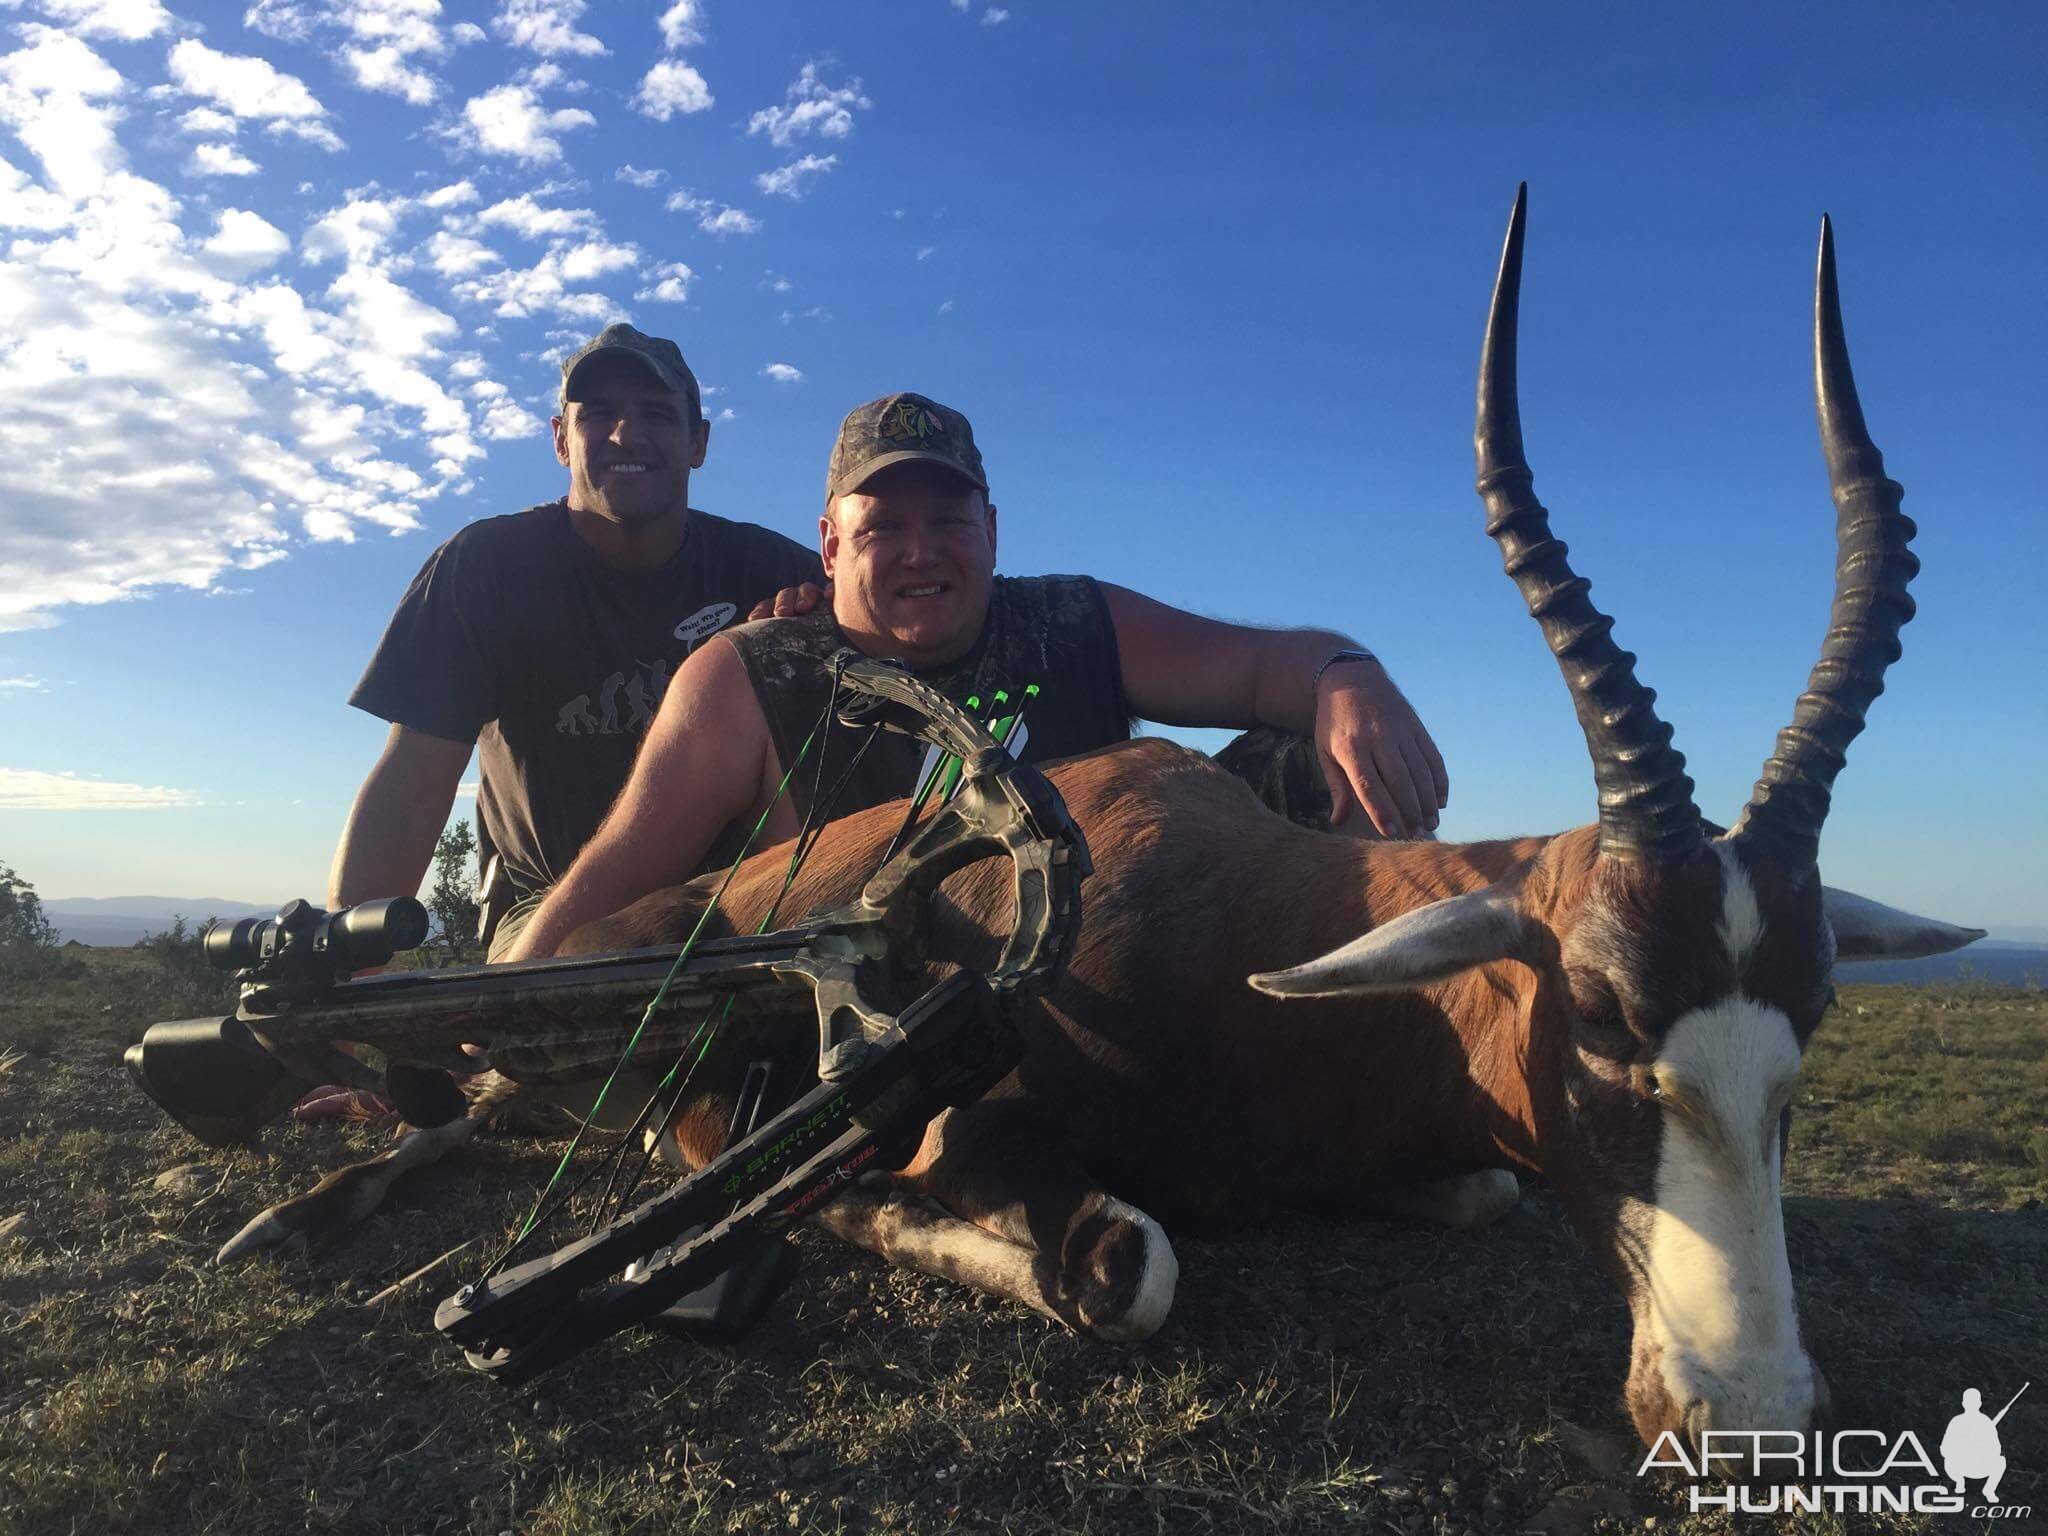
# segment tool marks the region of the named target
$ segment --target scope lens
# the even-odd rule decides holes
[[[270,920],[253,917],[246,917],[233,922],[217,921],[208,928],[203,940],[203,950],[210,964],[218,970],[236,970],[256,963],[260,954],[263,929],[269,925]]]

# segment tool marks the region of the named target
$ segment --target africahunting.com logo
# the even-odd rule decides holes
[[[1998,1425],[2029,1385],[2029,1381],[1993,1416],[1982,1412],[1982,1393],[1972,1386],[1960,1395],[1962,1411],[1951,1418],[1939,1444],[1939,1468],[1913,1430],[1894,1435],[1872,1428],[1831,1431],[1704,1431],[1695,1450],[1673,1430],[1661,1435],[1637,1470],[1638,1478],[1658,1469],[1683,1473],[1695,1480],[1690,1490],[1691,1510],[1718,1509],[1762,1514],[1823,1512],[1961,1514],[1980,1519],[2026,1519],[2033,1507],[1999,1503],[1999,1486],[2008,1469]],[[1967,1484],[1981,1481],[1980,1498],[1971,1500]]]

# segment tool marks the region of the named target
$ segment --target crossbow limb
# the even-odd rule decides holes
[[[706,1009],[726,1007],[738,1018],[790,1015],[793,988],[808,989],[819,1027],[818,1086],[686,1180],[577,1243],[483,1279],[441,1304],[436,1325],[468,1349],[473,1363],[506,1381],[524,1378],[617,1329],[649,1318],[726,1268],[751,1232],[776,1230],[803,1217],[866,1167],[900,1159],[939,1111],[980,1097],[1019,1060],[1018,1011],[1055,976],[1080,927],[1079,881],[1091,870],[1085,841],[1055,790],[1035,768],[1016,762],[980,723],[902,669],[861,657],[841,662],[842,722],[913,734],[962,760],[961,787],[846,904],[772,933],[707,941],[688,953],[670,945],[603,955],[346,979],[350,968],[380,963],[399,942],[425,936],[416,903],[394,902],[327,915],[296,902],[269,925],[241,925],[211,949],[249,961],[234,1017],[155,1025],[126,1057],[132,1077],[172,1118],[209,1143],[244,1139],[288,1106],[304,1081],[384,1086],[399,1068],[477,1067],[460,1049],[471,1043],[505,1076],[535,1084],[587,1082],[617,1062],[651,993],[674,971],[668,990],[639,1033],[638,1050],[680,1052]],[[963,970],[904,1002],[922,963],[927,909],[944,878],[969,864],[1002,853],[1015,863],[1015,925],[987,976]],[[388,1064],[382,1077],[337,1046],[342,1041],[374,1047]]]

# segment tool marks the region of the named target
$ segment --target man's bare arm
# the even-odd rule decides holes
[[[385,897],[412,896],[418,893],[474,746],[393,724],[379,757],[358,793],[333,860],[328,895],[330,910]]]
[[[1334,652],[1357,648],[1356,642],[1332,631],[1258,629],[1202,618],[1109,583],[1100,583],[1115,627],[1126,694],[1139,715],[1168,724],[1244,727],[1267,724],[1314,740],[1332,796],[1332,823],[1342,826],[1359,806],[1385,837],[1421,837],[1436,827],[1449,790],[1442,759],[1426,729],[1377,661],[1343,662],[1317,673]]]
[[[761,802],[763,781],[775,755],[765,722],[737,651],[716,640],[693,652],[671,682],[623,790],[599,829],[505,954],[507,962],[549,956],[579,926],[614,913],[655,889],[687,878],[725,827]]]

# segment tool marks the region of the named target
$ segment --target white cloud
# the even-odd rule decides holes
[[[239,176],[255,174],[259,169],[257,163],[243,155],[231,145],[208,143],[195,146],[183,168],[188,176]]]
[[[485,41],[487,36],[483,28],[471,22],[462,22],[455,25],[451,30],[451,37],[458,46],[464,46]]]
[[[514,401],[505,385],[494,380],[484,379],[475,384],[469,391],[472,398],[478,401],[482,414],[479,431],[484,437],[494,440],[527,438],[538,434],[542,425],[541,420]]]
[[[679,58],[659,61],[649,69],[632,101],[634,108],[642,114],[659,122],[667,122],[677,114],[687,115],[705,111],[713,107],[714,99],[702,74]]]
[[[671,212],[688,212],[696,215],[700,231],[720,237],[730,234],[752,234],[758,232],[760,224],[756,218],[735,207],[700,198],[686,189],[671,194],[664,205]]]
[[[44,680],[34,675],[0,676],[0,692],[9,691],[21,691],[48,692],[47,686]]]
[[[693,270],[683,262],[659,264],[646,275],[654,281],[634,295],[637,302],[681,302],[687,301],[689,286],[696,276]]]
[[[759,109],[749,118],[748,135],[766,133],[777,147],[790,147],[796,140],[814,133],[827,138],[845,138],[854,128],[853,110],[871,108],[872,102],[861,93],[861,82],[857,79],[842,87],[827,87],[818,77],[816,62],[807,62],[787,91],[786,105]]]
[[[464,466],[484,453],[476,436],[533,427],[511,396],[478,389],[491,382],[473,354],[460,376],[444,350],[463,328],[400,278],[412,258],[400,238],[422,201],[360,189],[313,220],[305,235],[307,290],[280,275],[252,276],[282,253],[286,234],[247,209],[187,208],[164,187],[131,172],[117,134],[127,88],[89,46],[44,27],[21,28],[26,45],[0,56],[0,122],[34,159],[35,175],[0,160],[0,392],[17,403],[0,421],[0,551],[0,630],[50,627],[65,606],[137,599],[167,587],[207,593],[242,586],[229,578],[284,558],[303,538],[349,539],[365,528],[397,532],[417,527],[424,502],[469,488]],[[561,264],[610,271],[638,264],[636,254],[587,238]],[[243,107],[229,78],[223,105]],[[275,6],[265,20],[282,27],[290,20]]]
[[[362,89],[398,96],[415,105],[426,106],[439,98],[441,83],[419,66],[423,59],[439,60],[452,46],[439,29],[440,0],[258,0],[244,15],[245,25],[264,34],[301,45],[310,41],[318,28],[345,30],[349,39],[336,56],[353,83]]]
[[[981,22],[982,26],[993,26],[1001,24],[1009,19],[1011,13],[1006,9],[994,6],[990,6],[982,15]]]
[[[638,248],[631,244],[618,245],[597,239],[559,250],[562,276],[569,282],[582,282],[614,271],[637,266],[640,260]]]
[[[201,247],[214,260],[216,267],[233,276],[245,276],[270,265],[291,249],[290,237],[254,212],[230,208],[218,213],[215,233]]]
[[[387,45],[373,49],[344,47],[341,56],[356,84],[364,89],[399,96],[415,106],[432,105],[439,93],[439,84],[433,77],[409,65],[404,54],[395,45]]]
[[[668,173],[662,169],[640,169],[628,164],[620,166],[614,174],[615,180],[643,189],[652,189],[667,179]]]
[[[936,253],[937,247],[933,245],[927,245],[919,248],[915,254],[915,260],[921,263],[927,260]]]
[[[502,259],[498,252],[471,238],[443,230],[430,237],[424,249],[430,265],[445,277],[461,277],[485,268],[502,265]]]
[[[590,209],[546,207],[538,203],[530,193],[522,193],[517,197],[503,200],[484,209],[474,216],[477,227],[505,227],[529,239],[551,238],[592,231],[596,226],[596,217]]]
[[[768,365],[761,370],[764,376],[778,383],[791,384],[801,382],[804,376],[799,368],[786,363],[776,362]]]
[[[765,194],[783,196],[795,200],[803,197],[805,177],[822,174],[831,170],[837,163],[837,155],[806,154],[797,160],[755,177],[756,186]]]
[[[665,47],[669,52],[699,45],[705,40],[701,27],[703,17],[702,8],[697,0],[675,0],[657,21]]]
[[[32,25],[22,28],[29,45],[0,59],[0,120],[13,128],[25,147],[41,161],[52,191],[67,199],[99,193],[124,161],[112,128],[121,113],[112,103],[127,90],[121,76],[82,41],[46,27]]]
[[[334,152],[346,147],[326,122],[329,113],[297,77],[281,72],[261,57],[225,54],[189,37],[174,45],[168,57],[169,72],[178,86],[190,94],[206,98],[239,119],[265,121],[269,133],[294,135]]]
[[[752,234],[758,232],[760,225],[758,220],[739,209],[728,206],[722,208],[714,215],[708,213],[700,215],[699,228],[704,232],[720,237],[730,234]]]
[[[790,291],[794,285],[789,279],[781,274],[769,269],[763,273],[759,286],[768,291],[782,293]]]
[[[473,183],[467,179],[441,187],[419,199],[422,206],[437,210],[464,205],[478,200],[478,193]]]
[[[532,89],[518,84],[506,84],[465,102],[461,122],[451,131],[459,143],[480,153],[510,155],[530,163],[553,162],[561,157],[561,146],[555,135],[575,128],[593,126],[597,121],[591,113],[580,108],[544,109]]]
[[[208,107],[195,107],[178,118],[177,123],[180,131],[197,136],[220,137],[233,137],[238,130],[237,120],[230,114]]]
[[[717,414],[714,420],[721,423],[737,420],[737,413],[730,407],[724,407]]]
[[[138,41],[155,35],[171,25],[173,18],[157,0],[36,0],[38,9],[75,36],[107,38],[124,41]],[[8,5],[18,4],[20,0],[3,0]]]
[[[937,312],[942,315],[949,314],[953,312],[955,308],[955,301],[949,298],[943,301],[939,306]]]
[[[500,11],[490,25],[508,44],[546,55],[569,54],[591,56],[603,55],[609,51],[597,37],[577,31],[574,25],[586,9],[585,0],[500,0]]]
[[[397,230],[400,218],[410,205],[405,198],[385,198],[351,192],[343,204],[325,213],[310,226],[302,240],[302,249],[307,261],[316,264],[339,257],[350,263],[368,263],[380,257]]]
[[[463,302],[491,306],[496,315],[507,318],[526,318],[545,313],[601,323],[618,317],[618,303],[599,292],[573,290],[572,285],[639,262],[637,248],[594,241],[573,247],[557,246],[528,268],[507,268],[454,282],[453,291]]]
[[[57,773],[0,768],[0,810],[134,810],[180,808],[202,804],[196,795],[185,790],[160,786],[150,786],[81,776],[72,772]]]
[[[950,0],[950,3],[955,10],[964,13],[969,11],[971,4],[971,0]]]
[[[316,23],[324,19],[317,8],[309,11],[308,0],[256,0],[243,14],[243,24],[250,29],[282,41],[303,43],[311,39]]]

